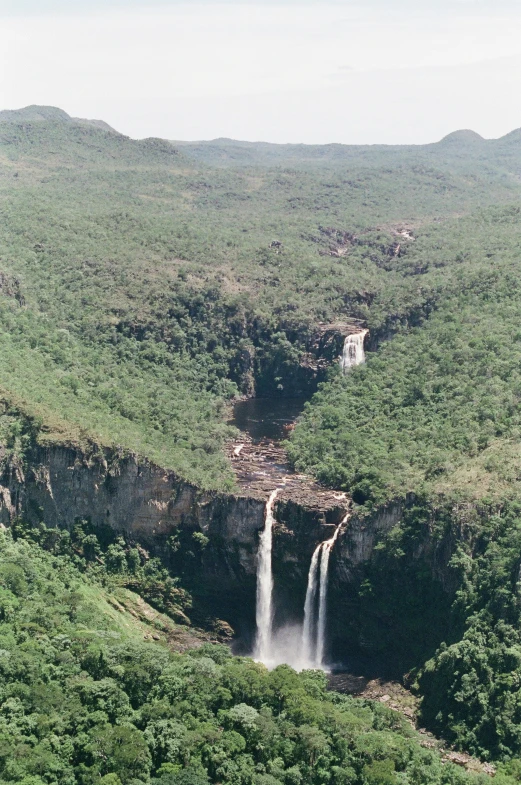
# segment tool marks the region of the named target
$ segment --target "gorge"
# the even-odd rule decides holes
[[[336,527],[333,536],[317,545],[312,554],[303,611],[302,626],[283,624],[274,636],[272,598],[274,586],[272,568],[273,527],[275,523],[274,507],[277,496],[290,478],[283,476],[279,487],[272,491],[266,503],[264,530],[260,533],[257,557],[256,624],[254,657],[271,668],[283,662],[299,670],[305,668],[316,668],[323,669],[327,668],[326,655],[327,611],[330,555],[341,528],[349,520],[349,511]],[[346,335],[340,364],[343,374],[365,361],[364,342],[368,329]],[[278,433],[280,439],[285,429],[277,431],[266,415],[260,422],[254,418],[254,429],[249,425],[250,421],[247,416],[241,422],[251,436],[261,440],[270,434]],[[276,407],[271,401],[271,408],[264,407],[264,413],[269,412],[274,422],[280,422],[280,412],[286,415],[289,409],[279,402]],[[243,444],[240,451],[234,450],[234,457],[240,460]],[[256,409],[250,410],[255,415]]]
[[[255,444],[247,444],[237,455],[235,443],[230,445],[230,454],[239,485],[238,494],[203,492],[138,456],[122,455],[91,443],[82,449],[72,446],[36,446],[27,453],[25,462],[3,474],[0,490],[0,519],[7,525],[20,516],[34,523],[56,524],[71,530],[75,521],[88,520],[95,530],[113,530],[151,550],[182,574],[190,572],[189,584],[193,585],[197,604],[233,624],[241,646],[253,646],[254,656],[265,663],[288,662],[297,666],[325,666],[329,583],[337,583],[338,566],[330,576],[330,556],[348,516],[349,502],[344,493],[331,491],[294,472],[287,463],[279,441],[287,431],[277,425],[276,439],[260,436]],[[282,410],[284,423],[289,411],[299,412],[303,404],[280,398],[261,409],[261,422],[258,407],[251,410],[255,428],[263,427],[271,434]],[[196,531],[208,538],[208,546],[187,561]],[[257,450],[259,458],[253,469],[248,462],[248,448]],[[173,535],[182,543],[179,552],[171,553],[169,543]],[[240,471],[245,462],[250,467],[245,478]],[[268,493],[264,490],[266,481],[276,486]],[[364,359],[359,349],[357,360]]]
[[[204,492],[145,460],[93,446],[88,450],[70,446],[36,446],[28,452],[25,465],[3,473],[0,482],[0,521],[8,527],[21,518],[37,528],[43,524],[72,531],[77,521],[88,521],[94,532],[106,537],[121,536],[161,559],[193,594],[193,605],[188,614],[194,623],[211,616],[227,621],[235,631],[237,651],[249,655],[254,649],[255,635],[259,537],[266,524],[266,496],[263,492],[237,493]],[[344,495],[316,489],[303,501],[299,488],[295,499],[290,477],[274,499],[272,533],[272,656],[283,663],[289,642],[283,639],[287,629],[302,652],[302,623],[313,555],[338,532],[328,563],[328,599],[327,610],[328,646],[333,662],[361,656],[370,669],[380,670],[382,658],[399,671],[430,651],[446,636],[449,617],[446,613],[458,584],[449,565],[458,543],[453,529],[434,541],[430,536],[431,518],[425,519],[404,571],[393,557],[375,549],[396,526],[414,513],[415,500],[387,505],[371,513],[354,509],[346,525],[338,528],[348,512],[348,502]],[[404,585],[393,597],[404,605],[386,607],[384,577],[395,586]],[[373,574],[379,576],[374,588],[379,601],[360,591]],[[193,537],[202,533],[208,542],[202,549]],[[411,641],[410,627],[424,631]],[[414,593],[409,586],[419,582],[423,593]],[[170,546],[173,540],[180,544],[175,550]]]
[[[26,452],[24,460],[5,470],[0,481],[0,520],[7,526],[21,517],[33,525],[54,525],[71,531],[77,521],[88,521],[93,531],[110,536],[121,535],[160,557],[193,593],[193,607],[188,613],[195,622],[210,616],[228,622],[235,631],[235,649],[271,664],[287,662],[298,667],[322,667],[354,656],[380,667],[381,652],[392,652],[398,669],[416,655],[416,648],[402,651],[395,643],[396,632],[408,622],[401,613],[380,618],[375,629],[367,624],[376,620],[374,604],[368,613],[360,588],[375,563],[374,547],[402,520],[413,500],[389,504],[371,513],[363,509],[351,509],[347,494],[330,490],[291,470],[281,445],[271,441],[249,442],[242,432],[237,455],[237,441],[229,444],[230,461],[238,480],[236,493],[204,491],[145,459],[88,443],[81,446],[45,444],[45,433]],[[430,597],[436,595],[439,609],[446,607],[454,587],[448,567],[454,545],[449,537],[434,546],[425,542],[425,550],[410,565],[429,576],[424,610],[437,618],[425,640],[418,640],[417,651],[430,652],[443,633],[439,628],[441,611],[432,608]]]

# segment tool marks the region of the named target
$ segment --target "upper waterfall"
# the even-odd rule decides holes
[[[350,334],[345,338],[342,357],[340,361],[341,367],[344,374],[347,373],[350,368],[365,362],[364,342],[365,338],[369,331],[365,329],[357,333]]]

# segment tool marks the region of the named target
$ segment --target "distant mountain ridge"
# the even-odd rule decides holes
[[[133,139],[117,131],[102,120],[72,117],[59,107],[32,105],[20,109],[0,111],[0,142],[12,150],[26,148],[42,157],[73,165],[80,150],[83,157],[99,164],[104,157],[107,162],[119,161],[123,166],[133,160],[137,163],[146,160],[167,165],[174,155],[188,165],[235,169],[254,167],[264,169],[290,167],[311,172],[320,169],[332,173],[343,167],[375,171],[382,168],[391,171],[439,172],[450,177],[455,174],[464,178],[496,178],[502,189],[516,187],[521,177],[521,128],[497,139],[485,139],[470,129],[461,129],[450,133],[437,142],[421,145],[349,145],[338,143],[318,145],[242,141],[223,137],[212,140],[194,141],[179,141],[157,138]]]
[[[498,139],[485,139],[473,130],[461,129],[447,135],[437,142],[420,145],[388,145],[384,144],[364,145],[350,145],[335,143],[319,145],[297,144],[281,144],[262,142],[248,142],[223,138],[190,142],[175,140],[171,142],[186,155],[205,163],[218,166],[271,166],[292,163],[296,165],[336,165],[341,162],[371,167],[405,165],[447,166],[478,165],[487,158],[492,165],[502,168],[506,161],[505,157],[511,159],[509,166],[517,171],[521,161],[521,129],[517,129]]]
[[[458,129],[448,134],[437,142],[417,145],[412,144],[394,145],[385,144],[357,145],[338,143],[313,144],[297,143],[277,143],[262,141],[252,141],[239,140],[228,137],[220,137],[209,140],[167,140],[180,147],[205,148],[220,148],[224,149],[237,148],[242,151],[255,150],[271,151],[270,150],[311,152],[318,149],[331,152],[349,149],[356,150],[421,150],[440,145],[462,146],[483,144],[488,145],[506,142],[510,143],[521,141],[521,128],[517,128],[501,137],[494,139],[487,139],[471,129]],[[115,133],[120,133],[103,120],[73,117],[59,107],[40,105],[31,105],[18,109],[10,109],[0,110],[0,123],[43,122],[59,122],[79,124],[92,126]]]
[[[60,122],[94,126],[113,133],[119,133],[107,123],[101,120],[80,118],[72,117],[63,110],[57,107],[35,105],[31,105],[20,109],[0,111],[0,123],[46,122]]]
[[[513,135],[518,135],[521,139],[521,128],[512,131],[501,137],[491,139],[487,139],[471,129],[458,129],[448,134],[437,142],[421,144],[388,144],[384,143],[368,144],[348,144],[337,142],[333,142],[321,144],[291,143],[279,143],[260,141],[253,142],[224,137],[220,137],[210,140],[197,140],[193,141],[171,140],[178,146],[192,145],[211,146],[235,146],[243,148],[255,148],[262,147],[311,149],[312,148],[326,148],[389,149],[419,149],[447,143],[455,144],[496,143],[509,140]]]

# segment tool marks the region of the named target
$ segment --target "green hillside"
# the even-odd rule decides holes
[[[365,319],[373,331],[391,324],[417,322],[461,285],[461,279],[491,265],[489,259],[469,253],[469,242],[482,223],[481,213],[471,217],[477,205],[516,201],[519,189],[514,163],[506,174],[493,156],[472,176],[437,152],[438,169],[429,149],[421,149],[432,164],[418,163],[418,151],[395,150],[393,166],[378,167],[363,149],[339,160],[333,168],[273,167],[212,168],[162,140],[134,141],[119,134],[79,122],[54,109],[33,107],[4,114],[0,126],[0,206],[3,230],[0,239],[0,263],[2,274],[0,377],[4,391],[25,398],[32,411],[51,421],[54,416],[90,432],[100,441],[139,451],[204,486],[226,488],[232,481],[220,450],[228,429],[223,425],[222,401],[256,386],[283,394],[316,323],[351,317]],[[412,226],[417,241],[399,243],[394,232],[403,225]],[[521,160],[521,146],[510,143],[509,161]],[[449,217],[464,214],[463,225]]]
[[[0,114],[0,398],[13,404],[0,417],[4,468],[31,438],[62,442],[93,441],[142,454],[204,488],[233,489],[235,481],[222,449],[232,430],[225,424],[229,404],[237,395],[293,395],[302,381],[301,361],[321,325],[358,319],[370,329],[367,363],[343,378],[335,362],[295,429],[287,449],[294,466],[351,495],[362,518],[394,501],[404,505],[403,521],[379,542],[357,597],[365,640],[377,635],[375,605],[388,619],[408,622],[409,637],[421,636],[422,615],[407,615],[427,580],[429,543],[450,543],[450,606],[429,608],[430,620],[449,613],[451,634],[426,663],[410,657],[424,721],[460,747],[483,757],[504,760],[510,774],[497,776],[498,783],[521,781],[521,609],[519,587],[521,417],[521,131],[490,141],[464,130],[426,147],[281,146],[232,142],[174,143],[159,139],[133,140],[95,121],[77,120],[52,107],[30,107]],[[106,617],[114,589],[111,557],[127,593],[131,569],[141,570],[135,589],[174,618],[189,611],[189,598],[156,564],[151,577],[123,542],[101,555],[85,530],[72,550],[48,542],[28,544],[3,535],[1,567],[17,563],[4,580],[7,653],[14,651],[24,666],[10,671],[5,724],[1,777],[25,785],[91,783],[167,783],[233,782],[240,785],[455,783],[468,779],[417,745],[416,737],[387,711],[326,694],[321,676],[277,671],[269,675],[251,663],[230,660],[221,649],[183,657],[141,640],[132,625],[122,651],[119,641],[128,616]],[[104,614],[91,654],[85,639],[93,623],[92,606],[81,614],[60,599],[71,583]],[[129,673],[131,660],[146,684],[154,673],[150,698]],[[43,598],[57,609],[40,625]],[[30,434],[20,426],[16,411],[29,414]]]

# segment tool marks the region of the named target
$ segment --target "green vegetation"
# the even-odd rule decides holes
[[[425,781],[437,785],[463,785],[488,781],[484,775],[469,775],[451,764],[443,764],[438,752],[422,748],[417,735],[400,716],[382,706],[325,691],[325,675],[310,670],[299,675],[284,665],[271,672],[247,659],[233,658],[226,647],[206,644],[186,654],[175,653],[167,643],[168,617],[149,627],[123,606],[137,596],[121,588],[125,576],[158,575],[153,563],[141,563],[140,553],[115,542],[104,548],[95,535],[79,530],[70,535],[56,530],[26,531],[19,523],[11,533],[0,534],[0,782],[28,785],[139,785],[147,783],[198,785],[214,782],[253,785],[344,783],[379,785]],[[518,778],[501,774],[501,785],[514,785]],[[162,641],[145,640],[158,630]]]
[[[518,754],[521,717],[519,707],[519,676],[521,661],[521,613],[519,571],[519,556],[521,544],[521,505],[512,502],[495,514],[491,508],[482,517],[473,549],[461,544],[452,559],[453,568],[461,574],[461,584],[452,611],[464,624],[464,635],[451,645],[443,644],[421,671],[418,685],[423,693],[423,718],[434,728],[441,728],[448,738],[482,756],[510,758]]]
[[[237,394],[288,394],[311,389],[300,360],[312,348],[318,325],[360,319],[371,331],[367,364],[343,378],[335,366],[305,411],[287,447],[294,465],[349,493],[367,518],[386,502],[399,501],[406,509],[399,525],[382,537],[363,573],[345,624],[370,649],[413,668],[425,722],[463,749],[507,762],[497,782],[521,780],[516,758],[521,754],[521,653],[519,605],[521,399],[520,133],[490,143],[466,132],[452,135],[438,144],[415,148],[279,147],[228,142],[175,145],[156,139],[133,141],[100,124],[74,120],[52,107],[0,114],[0,369],[2,461],[21,461],[30,442],[92,442],[138,452],[204,488],[233,489],[234,480],[221,448],[232,432],[225,422],[228,403]],[[162,617],[186,621],[191,598],[155,560],[144,561],[137,550],[83,527],[71,534],[29,533],[19,523],[15,543],[2,534],[0,580],[4,586],[5,668],[0,690],[7,734],[0,750],[3,780],[35,785],[59,783],[228,782],[261,785],[316,783],[464,782],[468,778],[419,747],[413,732],[383,709],[325,693],[321,676],[278,669],[269,675],[252,662],[231,659],[219,648],[188,655],[172,654],[165,644],[144,642],[124,604],[135,591]],[[438,553],[443,546],[452,555],[448,568]],[[124,609],[115,611],[109,593]]]
[[[354,317],[366,319],[374,332],[391,322],[420,321],[455,283],[444,246],[433,248],[444,232],[432,219],[488,203],[516,199],[519,187],[514,172],[515,146],[501,165],[493,157],[474,174],[468,173],[476,161],[459,153],[447,156],[444,144],[427,154],[431,164],[417,160],[409,166],[411,150],[397,150],[382,169],[378,151],[353,153],[318,168],[208,168],[162,140],[133,141],[110,130],[70,119],[58,110],[34,108],[0,117],[0,267],[2,274],[0,313],[0,383],[7,394],[24,398],[29,411],[49,422],[57,418],[92,434],[97,441],[138,451],[204,487],[231,488],[233,481],[220,449],[229,431],[224,425],[223,399],[257,388],[264,393],[292,392],[299,361],[318,323]],[[473,220],[458,242],[460,278],[474,268],[475,260],[467,258],[466,241],[472,230]],[[418,222],[417,242],[402,241],[392,233],[394,226]],[[452,225],[443,240],[451,245]]]
[[[400,524],[381,539],[373,558],[360,576],[359,597],[348,620],[354,639],[362,639],[371,653],[395,657],[405,669],[416,666],[416,688],[422,697],[422,721],[461,748],[487,758],[507,758],[519,755],[521,654],[519,590],[520,516],[520,376],[519,325],[521,314],[518,207],[482,211],[478,218],[459,219],[443,250],[454,271],[459,261],[450,245],[463,239],[474,268],[454,273],[453,292],[444,294],[424,324],[402,332],[344,379],[337,373],[321,388],[293,435],[288,450],[299,468],[313,472],[327,483],[347,489],[366,512],[394,499],[405,501],[406,509]],[[441,567],[446,550],[453,552],[448,568]]]
[[[357,581],[350,589],[348,597],[334,596],[335,607],[341,603],[344,640],[363,640],[366,653],[388,664],[393,663],[406,675],[407,682],[421,698],[419,720],[458,748],[489,760],[503,760],[508,767],[515,767],[520,748],[521,600],[520,588],[521,504],[511,501],[500,508],[490,500],[471,506],[467,503],[456,504],[452,501],[419,497],[405,510],[399,525],[381,537],[371,560],[361,566]],[[444,565],[446,550],[452,550],[449,565]]]
[[[518,457],[521,432],[519,397],[521,390],[520,362],[521,277],[519,271],[520,212],[518,207],[483,211],[479,223],[460,220],[450,239],[463,241],[469,228],[476,230],[465,251],[474,264],[471,269],[451,247],[450,242],[443,246],[452,279],[427,322],[395,337],[345,379],[337,372],[314,398],[289,445],[290,454],[298,468],[313,472],[327,484],[349,490],[356,502],[370,506],[410,492],[459,493],[473,499],[488,495],[503,500],[519,494]]]
[[[455,505],[447,500],[434,509],[432,499],[419,497],[405,513],[400,524],[382,538],[373,560],[364,567],[359,605],[354,607],[349,621],[355,634],[362,635],[374,654],[392,652],[405,668],[429,658],[425,665],[408,674],[409,681],[421,696],[420,721],[462,749],[486,759],[502,759],[510,763],[519,756],[520,743],[521,603],[520,587],[521,509],[519,502],[509,502],[499,508],[490,500],[471,507],[467,504]],[[441,567],[442,555],[450,543],[455,544],[448,568]],[[443,573],[443,585],[433,575],[433,562]]]

